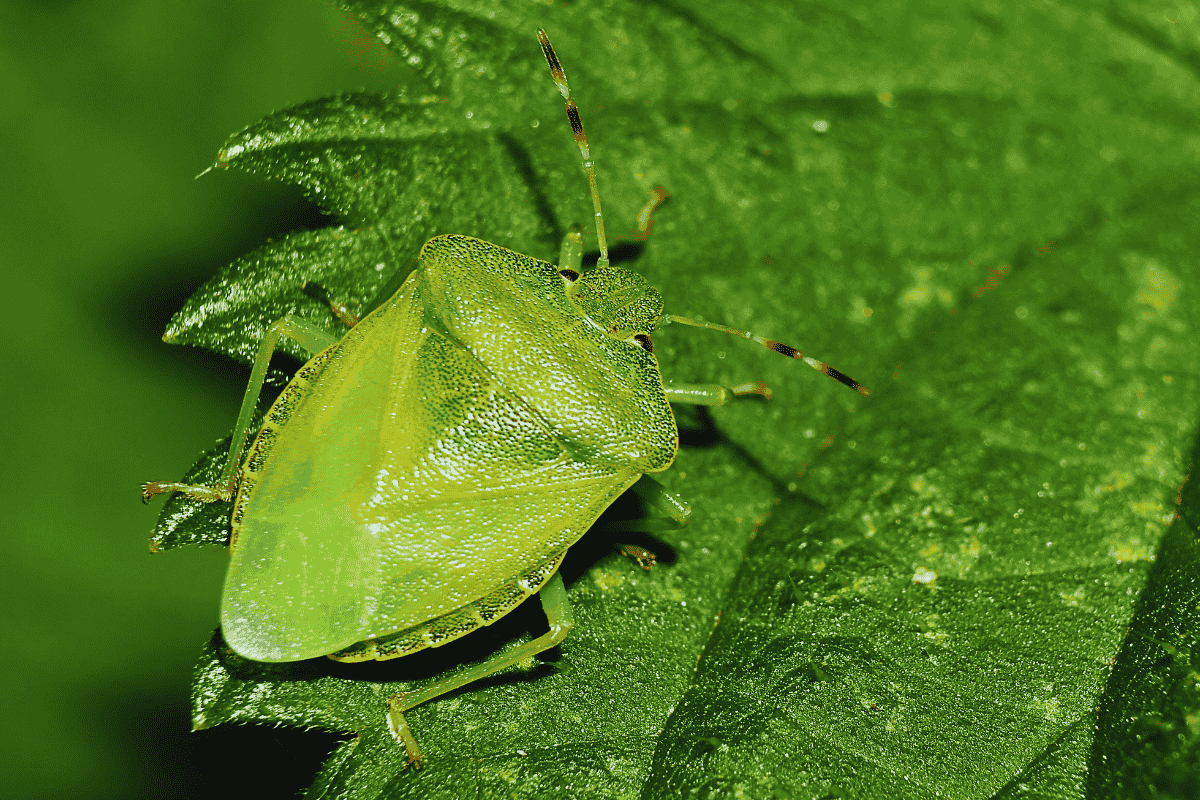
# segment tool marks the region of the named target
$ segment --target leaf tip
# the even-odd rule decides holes
[[[227,168],[230,162],[242,153],[244,149],[242,145],[233,145],[219,150],[214,163],[209,169],[218,168]]]

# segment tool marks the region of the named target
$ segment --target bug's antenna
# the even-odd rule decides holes
[[[591,159],[587,137],[575,101],[571,99],[568,82],[560,62],[544,30],[538,29],[537,34],[552,76],[565,102],[567,116],[572,129],[574,138],[583,159],[595,212],[596,231],[599,243],[600,256],[595,267],[601,268],[609,266],[609,260],[594,163]]]
[[[782,343],[756,335],[750,332],[712,323],[702,322],[675,315],[664,315],[663,319],[669,323],[677,323],[720,331],[753,341],[773,351],[790,358],[804,361],[807,365],[865,396],[870,396],[870,391],[858,382],[824,362],[808,357],[801,351]]]

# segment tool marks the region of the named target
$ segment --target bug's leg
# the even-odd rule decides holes
[[[680,529],[690,522],[691,508],[683,499],[667,490],[659,482],[648,475],[644,474],[631,488],[637,495],[657,510],[669,516],[643,519],[623,520],[605,524],[599,527],[605,532],[620,533],[654,533]],[[635,559],[643,569],[650,570],[655,563],[657,558],[655,554],[637,545],[625,543],[614,544],[622,555]]]
[[[564,237],[561,245],[558,263],[559,273],[570,280],[577,279],[581,270],[583,251],[583,238],[582,229],[578,226],[574,226]]]
[[[389,729],[397,740],[405,746],[410,764],[418,767],[423,756],[404,717],[404,712],[447,693],[489,676],[532,657],[561,643],[573,627],[573,617],[561,576],[557,571],[538,593],[549,624],[549,632],[510,651],[498,654],[484,662],[449,675],[418,691],[400,693],[389,699],[387,718]]]
[[[743,396],[756,395],[770,400],[773,394],[765,382],[757,381],[730,387],[714,384],[694,384],[670,383],[665,388],[667,400],[672,403],[680,403],[715,406],[724,405],[733,396]]]
[[[658,518],[618,521],[604,526],[605,530],[613,532],[638,532],[651,533],[677,529],[687,524],[690,518],[690,507],[681,498],[669,492],[657,481],[644,474],[641,479],[631,487],[640,497],[656,508],[668,514],[670,518]],[[669,384],[664,389],[669,402],[705,405],[723,405],[733,396],[757,395],[768,399],[773,395],[765,382],[751,382],[731,387],[715,384]],[[655,555],[635,545],[617,544],[618,548],[622,554],[636,559],[643,568],[648,570],[655,562]]]
[[[630,487],[642,499],[658,510],[668,515],[673,528],[683,527],[689,523],[691,512],[690,506],[679,496],[669,491],[658,481],[649,475],[643,474],[639,480]]]
[[[657,562],[657,555],[654,553],[634,544],[618,544],[617,547],[619,553],[623,556],[636,560],[641,568],[649,572]]]
[[[229,455],[217,482],[213,486],[183,484],[174,482],[151,482],[143,485],[142,500],[147,503],[153,495],[172,492],[182,492],[193,500],[211,502],[231,499],[236,485],[236,473],[271,357],[281,336],[291,338],[313,355],[337,341],[327,333],[300,318],[288,315],[272,324],[260,344],[231,440]]]
[[[333,315],[347,327],[353,327],[360,321],[360,317],[350,310],[349,306],[344,302],[334,299],[322,285],[306,281],[302,287],[302,291],[307,295],[323,303],[328,305]]]
[[[558,270],[571,281],[577,279],[581,269],[583,253],[583,235],[581,227],[576,226],[564,236],[558,261]],[[638,213],[634,235],[617,237],[613,241],[643,243],[649,240],[653,227],[654,215],[658,208],[670,195],[661,187],[655,187],[649,200]]]
[[[636,219],[635,234],[631,237],[621,237],[617,240],[626,240],[636,242],[647,242],[653,230],[654,216],[659,206],[669,198],[669,194],[663,187],[655,186],[650,199],[639,212]]]

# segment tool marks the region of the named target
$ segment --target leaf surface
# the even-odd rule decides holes
[[[665,558],[650,574],[611,553],[609,536],[588,534],[563,565],[577,624],[554,667],[510,671],[409,712],[409,720],[428,756],[428,769],[408,772],[383,723],[387,696],[540,633],[536,607],[438,652],[377,665],[252,665],[213,645],[197,669],[196,724],[257,720],[347,732],[313,787],[313,796],[352,797],[572,797],[1116,797],[1133,784],[1163,796],[1192,797],[1198,776],[1197,495],[1185,478],[1195,446],[1200,352],[1195,242],[1200,204],[1196,19],[1161,6],[883,4],[857,11],[835,3],[614,4],[599,17],[585,8],[482,3],[351,6],[421,77],[427,97],[343,95],[279,112],[230,139],[217,164],[302,185],[342,226],[293,234],[244,257],[201,289],[171,323],[167,338],[250,360],[266,325],[289,312],[338,331],[328,309],[299,290],[306,279],[364,310],[399,283],[423,241],[439,233],[467,233],[550,261],[569,226],[591,218],[582,170],[532,31],[544,26],[558,47],[592,143],[610,234],[625,235],[656,184],[671,191],[648,244],[615,251],[665,293],[668,311],[749,328],[825,359],[874,390],[868,399],[746,342],[671,325],[654,335],[665,378],[693,382],[769,381],[775,400],[678,411],[684,446],[663,482],[693,503],[694,524],[648,544]],[[171,498],[155,541],[162,547],[226,536],[221,510]],[[219,470],[219,448],[196,469]]]

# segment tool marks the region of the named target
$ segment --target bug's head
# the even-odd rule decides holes
[[[662,316],[663,302],[661,294],[640,275],[627,269],[615,267],[598,267],[581,274],[567,289],[568,296],[578,310],[615,338],[624,339],[648,334],[656,328]]]

